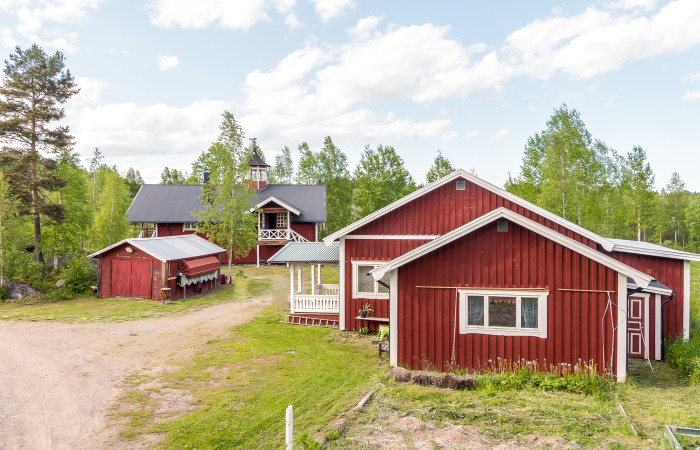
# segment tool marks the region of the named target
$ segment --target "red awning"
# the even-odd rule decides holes
[[[212,257],[206,257],[185,262],[180,273],[188,277],[192,277],[219,270],[220,266],[219,260],[215,257],[211,256]]]

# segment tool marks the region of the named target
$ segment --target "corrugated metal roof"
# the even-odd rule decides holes
[[[613,251],[618,251],[632,253],[638,253],[672,258],[686,260],[691,260],[696,261],[700,260],[700,255],[670,248],[648,242],[618,239],[608,239],[614,244]]]
[[[224,252],[224,249],[198,236],[193,234],[180,236],[153,238],[133,238],[125,239],[90,255],[87,257],[94,257],[112,249],[125,243],[135,247],[149,254],[162,261],[166,261],[196,257],[217,253]]]
[[[266,262],[271,263],[295,263],[299,262],[316,263],[339,263],[339,243],[335,242],[328,246],[322,242],[289,242]]]
[[[141,187],[127,212],[130,223],[146,223],[150,222],[165,223],[173,223],[196,222],[191,211],[201,211],[203,207],[202,200],[198,198],[201,194],[201,185],[180,185],[146,184]],[[292,221],[299,222],[326,222],[326,185],[269,185],[257,191],[257,196],[253,199],[251,207],[269,198],[274,197],[289,204],[302,211],[301,215],[292,217]]]

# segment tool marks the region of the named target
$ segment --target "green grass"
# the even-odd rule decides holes
[[[193,362],[168,375],[142,382],[144,386],[156,384],[167,390],[178,390],[184,395],[193,397],[197,409],[178,418],[161,418],[147,414],[153,403],[129,392],[121,400],[132,412],[119,414],[126,418],[124,438],[144,433],[164,433],[165,437],[160,446],[168,448],[279,448],[284,442],[285,409],[289,404],[294,406],[295,437],[305,433],[320,440],[335,419],[359,401],[386,370],[388,366],[386,360],[378,360],[374,346],[370,346],[368,338],[327,328],[294,326],[281,323],[279,315],[268,311],[264,316],[237,328],[231,335],[209,342],[206,350],[197,354]],[[138,398],[139,408],[129,408],[134,399]]]
[[[147,299],[104,299],[93,297],[80,297],[75,299],[49,302],[33,299],[28,299],[24,301],[0,303],[0,319],[9,320],[77,322],[114,322],[129,321],[180,314],[225,302],[246,300],[264,293],[270,287],[269,274],[284,271],[284,268],[274,267],[264,269],[260,272],[254,272],[252,267],[243,267],[244,277],[232,277],[232,285],[223,286],[218,290],[182,299],[174,300],[164,305],[160,302]]]

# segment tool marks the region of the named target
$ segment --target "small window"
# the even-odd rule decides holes
[[[547,337],[547,305],[548,291],[482,291],[460,290],[460,334],[475,333],[497,335],[528,336]]]
[[[457,181],[456,184],[456,190],[465,190],[466,188],[466,182],[464,181]]]
[[[389,289],[378,282],[377,283],[369,272],[384,263],[378,262],[352,261],[354,274],[353,291],[353,298],[366,298],[389,299]],[[389,286],[390,278],[390,273],[386,273],[381,281]]]
[[[276,218],[277,229],[278,228],[283,228],[287,227],[287,213],[277,213]]]
[[[197,223],[183,223],[183,231],[196,231],[197,229]]]
[[[504,220],[502,221],[497,221],[497,232],[507,232],[508,230],[508,222]]]

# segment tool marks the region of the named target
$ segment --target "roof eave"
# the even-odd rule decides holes
[[[677,252],[652,249],[645,249],[617,244],[615,244],[612,251],[625,253],[640,254],[681,260],[688,261],[700,261],[700,255],[686,252]]]

